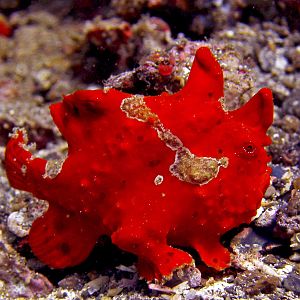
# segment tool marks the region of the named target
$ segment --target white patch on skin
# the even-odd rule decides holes
[[[27,171],[27,166],[26,165],[22,165],[21,169],[21,173],[25,176]]]
[[[23,136],[24,142],[25,143],[29,142],[28,141],[27,133],[25,129],[24,128],[14,127],[11,134],[10,132],[8,136],[11,138],[15,138],[14,139],[18,138],[19,134],[19,132],[21,132]]]
[[[65,158],[57,160],[48,160],[45,167],[45,173],[41,176],[45,179],[48,178],[52,179],[54,178],[61,172]]]
[[[168,129],[166,129],[159,119],[159,117],[154,113],[151,110],[146,104],[142,95],[135,95],[131,97],[123,99],[120,108],[126,114],[128,118],[135,119],[141,122],[149,122],[156,131],[159,138],[171,149],[176,152],[175,155],[175,162],[170,166],[169,170],[172,175],[183,181],[193,184],[201,185],[206,184],[217,176],[221,167],[227,168],[229,161],[227,157],[222,157],[218,159],[210,157],[198,157],[190,152],[190,150],[184,146],[181,140]]]
[[[104,93],[107,94],[111,88],[112,87],[104,87],[103,90]]]
[[[157,185],[163,184],[162,183],[164,179],[162,175],[157,175],[154,180],[154,184]]]
[[[222,108],[225,113],[228,113],[229,110],[226,108],[225,97],[221,97],[218,101],[220,102]]]
[[[261,206],[257,209],[256,214],[256,215],[251,218],[251,222],[256,219],[260,217],[264,211],[264,210],[262,206]]]
[[[158,117],[156,114],[152,113],[150,109],[149,109],[144,101],[144,96],[140,95],[134,95],[131,97],[127,98],[123,99],[123,100],[120,107],[123,112],[125,112],[128,118],[135,119],[141,122],[146,122],[150,120],[150,118],[156,122],[160,122]]]
[[[176,152],[175,162],[170,167],[170,172],[175,176],[181,180],[189,183],[202,185],[207,183],[213,179],[217,177],[220,167],[226,168],[228,165],[228,158],[222,157],[221,159],[217,159],[209,157],[198,157],[192,154],[187,148],[184,147]]]

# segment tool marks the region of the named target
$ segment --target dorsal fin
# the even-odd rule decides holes
[[[185,86],[183,88],[180,93],[187,95],[192,93],[194,96],[199,98],[199,101],[213,101],[217,102],[223,95],[223,73],[221,68],[219,64],[208,47],[200,47],[197,51],[194,59],[190,74]]]
[[[238,118],[240,121],[245,123],[253,127],[261,128],[265,132],[271,125],[273,121],[273,113],[274,107],[273,102],[273,98],[271,90],[267,88],[262,88],[242,107],[234,111],[229,112],[234,118]]]
[[[98,89],[100,90],[79,90],[71,94],[64,96],[63,102],[55,103],[50,106],[50,111],[54,122],[68,143],[69,147],[69,153],[74,148],[82,148],[90,143],[94,133],[94,129],[98,128],[100,124],[92,123],[106,116],[112,106],[109,102],[115,102],[119,107],[123,98],[129,97],[127,96],[129,95],[113,89],[106,91]]]

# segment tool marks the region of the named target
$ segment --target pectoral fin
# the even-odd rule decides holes
[[[34,222],[29,235],[29,243],[35,255],[46,264],[54,268],[63,268],[77,265],[86,259],[96,242],[100,234],[98,230],[91,223],[85,215],[71,213],[59,206],[51,205],[45,214]]]

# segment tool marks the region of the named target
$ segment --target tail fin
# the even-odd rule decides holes
[[[12,187],[18,189],[27,191],[32,193],[38,197],[35,192],[36,190],[36,185],[38,185],[38,179],[43,179],[43,175],[45,172],[46,160],[39,158],[34,158],[31,152],[25,149],[27,138],[25,130],[18,129],[12,136],[7,145],[5,155],[5,167],[8,179]]]

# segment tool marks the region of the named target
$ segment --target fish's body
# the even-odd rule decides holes
[[[223,79],[222,70],[208,48],[202,46],[197,52],[187,84],[181,91],[172,95],[165,93],[159,96],[130,95],[113,89],[80,91],[64,97],[62,102],[52,104],[50,108],[53,119],[69,146],[68,155],[59,173],[51,177],[47,172],[47,161],[33,156],[25,147],[27,142],[25,133],[21,130],[16,131],[7,145],[5,162],[8,178],[13,187],[31,192],[34,196],[49,201],[49,210],[34,222],[29,235],[29,243],[35,255],[48,265],[58,269],[79,264],[86,258],[101,234],[109,235],[117,246],[138,256],[138,269],[141,275],[149,280],[166,278],[177,268],[194,262],[188,253],[172,246],[193,247],[206,264],[217,269],[223,269],[230,264],[230,254],[220,243],[220,236],[234,227],[247,222],[255,215],[270,179],[269,158],[263,148],[271,143],[265,132],[273,121],[273,107],[271,90],[262,88],[246,105],[236,111],[224,111],[221,101],[223,96]]]

